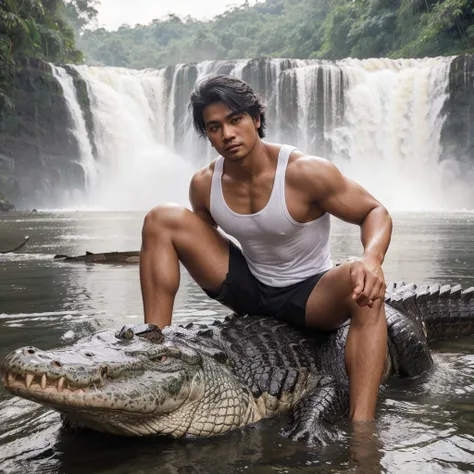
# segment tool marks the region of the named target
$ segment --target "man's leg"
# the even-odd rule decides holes
[[[181,261],[198,285],[213,292],[218,292],[226,278],[229,262],[229,252],[228,241],[214,228],[205,222],[191,211],[185,208],[173,205],[160,205],[150,211],[145,218],[142,235],[142,245],[140,259],[140,276],[145,318],[146,323],[155,324],[163,328],[171,323],[174,300],[180,283],[180,273],[179,262]]]
[[[361,421],[372,420],[374,417],[378,392],[383,372],[387,349],[387,332],[384,305],[383,301],[377,300],[370,309],[368,306],[361,307],[352,299],[353,287],[350,275],[350,264],[344,264],[329,271],[323,276],[310,295],[306,307],[306,323],[308,327],[327,329],[333,329],[337,327],[349,317],[351,318],[350,327],[345,350],[345,361],[350,383],[350,418],[354,421]]]

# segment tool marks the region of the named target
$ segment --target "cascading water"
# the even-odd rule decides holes
[[[79,104],[73,80],[64,68],[51,65],[53,75],[61,86],[71,119],[72,127],[72,132],[77,141],[81,158],[80,164],[83,168],[85,180],[85,187],[84,191],[86,195],[90,192],[92,183],[94,183],[97,177],[97,164],[94,158],[92,147],[88,136],[86,124],[81,108]],[[66,198],[66,201],[71,200]]]
[[[76,69],[88,85],[93,119],[93,133],[97,154],[98,175],[88,195],[90,207],[111,210],[123,210],[146,209],[160,202],[170,201],[187,204],[187,189],[194,167],[172,151],[166,144],[170,140],[167,116],[170,108],[166,100],[166,85],[163,70],[136,71],[124,69],[102,68],[92,68],[81,66]]]
[[[453,186],[460,183],[449,183],[443,170],[445,163],[439,164],[442,149],[440,141],[442,127],[446,116],[442,111],[448,95],[449,68],[452,58],[419,60],[347,60],[340,63],[347,81],[345,88],[345,109],[342,124],[329,133],[336,162],[343,171],[371,191],[379,199],[393,209],[437,209],[459,207],[463,199]]]
[[[231,74],[248,82],[264,99],[268,106],[268,140],[294,144],[307,152],[331,159],[346,174],[359,182],[391,209],[428,209],[472,207],[474,196],[451,186],[459,183],[454,159],[441,161],[441,131],[446,115],[444,108],[448,94],[449,69],[452,58],[431,58],[416,60],[393,60],[383,59],[361,60],[350,59],[334,62],[310,60],[268,59],[232,61],[208,61],[194,65],[180,65],[159,70],[134,70],[80,66],[75,68],[87,84],[93,121],[94,147],[81,147],[85,167],[89,166],[91,159],[90,149],[96,149],[95,164],[97,171],[89,186],[89,204],[93,207],[112,209],[144,209],[165,201],[187,202],[187,190],[192,171],[212,160],[214,150],[192,130],[192,119],[187,109],[190,94],[197,80],[211,74]],[[77,140],[89,140],[84,121],[74,119]],[[67,97],[69,107],[77,112],[77,107]],[[64,82],[66,72],[57,68],[62,74],[57,77]],[[447,182],[447,175],[453,177],[453,183]]]

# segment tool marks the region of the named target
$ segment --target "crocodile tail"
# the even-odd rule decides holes
[[[412,319],[422,326],[429,342],[442,339],[465,335],[474,334],[474,286],[462,291],[461,285],[430,285],[418,286],[401,282],[388,285],[386,293],[386,303],[408,315]]]

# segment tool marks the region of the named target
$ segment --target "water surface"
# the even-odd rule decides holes
[[[429,376],[417,381],[393,379],[381,394],[377,418],[376,436],[368,440],[354,439],[345,420],[340,425],[348,436],[340,442],[323,448],[311,448],[283,439],[278,433],[288,420],[284,417],[269,420],[235,433],[210,440],[170,440],[158,438],[120,438],[90,432],[72,433],[62,430],[58,414],[28,401],[12,397],[0,387],[0,472],[11,473],[36,472],[43,473],[227,473],[334,473],[338,472],[443,473],[474,472],[474,336],[439,343],[434,347],[435,369]],[[14,213],[0,216],[0,250],[12,247],[26,235],[31,237],[29,245],[17,254],[0,255],[0,359],[17,347],[31,344],[43,349],[67,344],[101,327],[119,327],[124,324],[142,322],[138,266],[65,263],[52,259],[55,254],[81,254],[87,251],[139,250],[143,213],[70,213]],[[474,213],[396,213],[393,239],[384,267],[387,279],[429,283],[460,283],[466,288],[474,285]],[[173,320],[178,323],[193,321],[209,322],[227,315],[227,309],[207,298],[184,271]],[[332,240],[334,259],[360,254],[359,228],[334,220]]]

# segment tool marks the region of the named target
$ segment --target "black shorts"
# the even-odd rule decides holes
[[[273,287],[265,284],[256,279],[250,271],[246,260],[239,248],[229,241],[229,270],[225,280],[218,294],[209,291],[204,289],[207,295],[226,306],[238,314],[270,316],[294,325],[305,327],[305,311],[307,301],[313,289],[326,271],[310,277],[302,281],[286,287]]]

